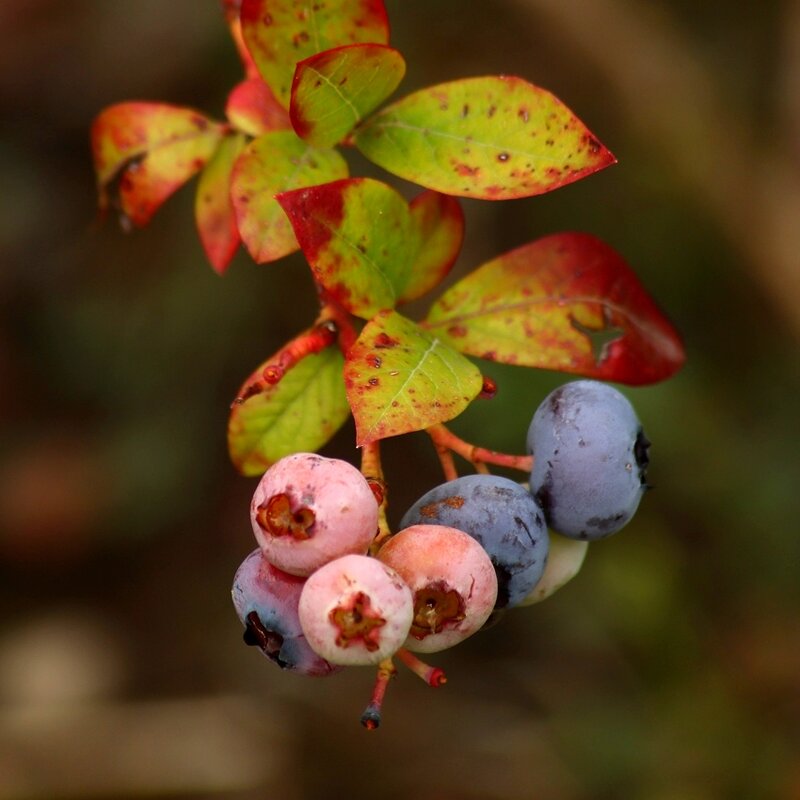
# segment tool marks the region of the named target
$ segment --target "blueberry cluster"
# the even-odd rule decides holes
[[[647,441],[631,404],[614,388],[592,381],[575,381],[552,391],[535,412],[526,441],[534,462],[528,485],[490,474],[467,475],[438,485],[419,498],[403,516],[398,534],[379,538],[379,502],[369,481],[350,463],[302,452],[280,460],[263,475],[251,502],[252,527],[259,546],[240,566],[233,581],[233,603],[245,629],[244,639],[281,668],[308,676],[328,676],[344,666],[380,664],[395,654],[417,661],[409,652],[434,652],[449,648],[481,629],[508,608],[532,604],[549,596],[579,571],[589,543],[618,531],[631,519],[646,487]]]

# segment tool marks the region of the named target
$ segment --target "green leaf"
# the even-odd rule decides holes
[[[446,291],[433,306],[423,326],[464,353],[502,363],[544,368],[635,385],[661,381],[677,371],[685,359],[681,338],[618,253],[595,237],[580,233],[554,234],[506,253],[485,264]]]
[[[122,208],[136,226],[145,224],[160,204],[192,175],[199,170],[213,153],[223,133],[221,126],[193,109],[163,103],[141,102],[124,102],[107,107],[92,121],[91,142],[101,210],[109,206],[108,186],[119,177]]]
[[[358,447],[377,440],[426,428],[437,423],[449,420],[460,414],[481,391],[482,377],[477,367],[449,346],[440,338],[392,310],[384,310],[365,326],[356,342],[348,351],[344,372],[347,395],[355,420]]]
[[[464,216],[459,202],[451,196],[428,190],[415,197],[410,204],[412,223],[417,232],[418,242],[418,250],[412,266],[410,276],[399,302],[406,302],[417,299],[438,285],[446,276],[457,259],[463,241],[464,231]]]
[[[615,158],[568,108],[549,92],[517,77],[494,76],[459,80],[427,88],[405,97],[365,121],[355,134],[355,143],[367,158],[396,175],[444,193],[483,199],[500,200],[541,194],[582,178],[615,162]]]
[[[236,217],[230,197],[230,181],[234,164],[245,145],[245,137],[241,134],[233,134],[224,138],[220,143],[215,154],[207,164],[200,177],[195,198],[195,218],[202,245],[209,260],[216,271],[221,274],[225,271],[241,241],[236,223]]]
[[[284,109],[277,101],[269,88],[259,76],[239,82],[229,94],[226,106],[226,116],[234,127],[252,137],[257,137],[270,131],[291,129],[291,123],[288,115]]]
[[[382,309],[393,307],[407,282],[412,261],[417,248],[408,205],[399,193],[391,187],[374,179],[352,178],[281,194],[277,199],[284,209],[294,229],[295,234],[316,279],[336,301],[352,314],[368,319]]]
[[[319,352],[307,355],[285,373],[278,383],[232,407],[228,428],[228,443],[230,456],[237,469],[245,475],[259,475],[278,459],[295,452],[313,452],[324,446],[350,415],[342,378],[344,360],[338,347],[332,346]],[[254,383],[261,380],[262,372],[272,361],[268,360],[258,367],[243,385],[242,392]]]
[[[249,51],[261,75],[284,107],[289,108],[292,82],[296,64],[312,55],[336,47],[361,42],[388,43],[388,21],[383,3],[379,0],[327,0],[323,2],[311,3],[304,0],[243,0],[240,15],[242,35]]]
[[[322,183],[345,177],[348,173],[347,164],[337,151],[314,149],[290,131],[276,131],[265,134],[249,143],[236,162],[232,178],[231,193],[241,237],[251,255],[258,264],[276,260],[295,251],[298,247],[292,227],[275,198],[276,194],[288,190]]]
[[[336,48],[313,55],[297,64],[292,87],[290,115],[295,132],[302,138],[319,147],[331,147],[343,140],[363,118],[377,108],[396,88],[405,73],[405,62],[398,51],[381,44],[355,44]]]

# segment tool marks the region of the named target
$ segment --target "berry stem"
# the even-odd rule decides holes
[[[492,464],[511,468],[530,473],[533,465],[533,456],[506,454],[473,445],[459,437],[442,424],[436,424],[426,429],[434,444],[444,465],[441,453],[443,449],[454,452],[468,461],[480,472],[479,464]]]
[[[386,513],[388,502],[388,492],[382,468],[380,446],[379,442],[372,442],[362,447],[361,471],[369,484],[378,503],[378,531],[370,547],[370,555],[376,555],[381,546],[392,534],[388,524]]]
[[[431,437],[443,470],[444,476],[446,481],[456,480],[458,474],[452,454],[449,448],[446,445],[438,443],[428,428],[428,432]]]
[[[391,658],[387,658],[378,665],[377,675],[373,690],[371,701],[365,709],[361,717],[361,724],[369,730],[374,730],[378,728],[381,722],[381,715],[382,705],[389,681],[397,672]]]
[[[437,689],[448,681],[443,669],[429,665],[422,661],[412,653],[404,648],[400,648],[396,654],[403,664],[429,685]]]

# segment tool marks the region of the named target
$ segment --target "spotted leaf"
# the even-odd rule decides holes
[[[318,3],[310,3],[303,0],[243,0],[240,15],[243,39],[260,73],[284,107],[289,108],[293,75],[297,63],[317,53],[337,47],[362,42],[370,42],[384,44],[388,42],[388,21],[382,0],[328,0]]]
[[[356,342],[348,351],[344,372],[347,396],[356,424],[357,444],[361,446],[388,437],[423,429],[437,423],[452,419],[463,411],[481,390],[482,378],[478,369],[437,335],[422,328],[393,310],[386,310],[381,312],[365,326]]]
[[[363,43],[339,47],[310,56],[297,64],[292,87],[290,114],[293,127],[298,135],[316,146],[331,148],[345,138],[360,121],[379,106],[396,88],[405,73],[405,62],[399,52],[385,45]]]
[[[503,363],[561,371],[634,385],[652,383],[667,378],[679,369],[686,357],[679,336],[620,255],[597,238],[583,233],[554,234],[506,253],[478,268],[443,294],[433,306],[423,326],[432,334],[440,336],[464,353]]]
[[[295,234],[316,279],[338,303],[353,314],[368,320],[381,309],[393,307],[406,285],[417,246],[408,204],[396,190],[381,182],[365,178],[352,178],[281,194],[277,199],[284,209],[294,229]]]
[[[356,130],[355,143],[367,158],[396,175],[444,193],[483,199],[502,200],[541,194],[575,181],[615,162],[615,158],[571,111],[552,94],[517,77],[496,76],[464,79],[438,85],[414,93],[389,106],[368,119]]]
[[[109,185],[118,179],[119,201],[123,211],[135,225],[144,225],[162,202],[203,166],[213,153],[223,134],[222,126],[192,109],[162,103],[140,102],[125,102],[108,107],[94,119],[91,129],[91,144],[97,180],[100,209],[109,207]]]
[[[298,246],[292,226],[275,198],[275,194],[292,189],[318,184],[345,177],[347,173],[347,164],[336,151],[313,148],[290,131],[277,131],[267,133],[249,143],[236,162],[232,175],[231,195],[241,236],[249,252],[258,264],[276,260],[296,250]]]
[[[262,391],[233,406],[230,414],[228,428],[228,444],[230,456],[237,469],[245,475],[259,475],[280,458],[296,452],[312,452],[324,446],[350,415],[342,377],[343,357],[337,346],[331,346],[319,352],[307,355],[286,372],[277,384],[262,386]],[[261,381],[264,369],[271,363],[271,359],[258,367],[243,385],[242,394],[250,387]]]

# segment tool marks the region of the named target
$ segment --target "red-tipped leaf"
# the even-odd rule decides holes
[[[120,203],[123,211],[135,225],[144,225],[162,202],[204,165],[214,152],[223,134],[223,127],[193,109],[161,103],[141,102],[125,102],[108,107],[94,119],[91,129],[91,144],[97,180],[100,209],[106,209],[109,204],[108,188],[113,181],[119,180]]]
[[[669,377],[680,368],[686,356],[677,332],[618,253],[594,236],[581,233],[554,234],[506,253],[480,267],[443,294],[433,305],[423,327],[441,337],[463,353],[503,363],[563,371],[632,385],[652,383]]]
[[[464,231],[464,215],[458,200],[451,196],[428,190],[415,197],[410,204],[412,224],[417,233],[418,247],[409,278],[399,301],[405,302],[417,299],[438,285],[446,276],[457,259],[463,241]]]
[[[240,239],[234,210],[230,197],[230,182],[234,164],[245,144],[245,137],[241,134],[231,134],[221,141],[216,152],[201,173],[195,198],[195,218],[201,242],[207,256],[214,269],[220,274],[224,272],[240,243]]]
[[[290,220],[299,243],[316,279],[336,301],[352,314],[367,319],[382,309],[393,307],[404,290],[417,246],[408,205],[401,195],[391,187],[374,179],[352,178],[281,194],[277,198]]]
[[[301,0],[243,0],[240,15],[243,39],[260,73],[282,104],[289,109],[292,81],[296,64],[312,55],[336,47],[362,42],[370,42],[384,44],[388,42],[388,21],[383,3],[379,0],[328,0],[312,3]]]
[[[291,129],[291,123],[287,112],[277,101],[269,88],[259,76],[241,81],[229,94],[226,106],[226,116],[234,127],[252,137],[257,137],[270,131]]]
[[[297,64],[292,87],[290,114],[294,130],[302,138],[319,147],[331,147],[343,140],[363,118],[374,110],[393,93],[405,73],[405,62],[398,51],[381,44],[360,43],[336,48],[313,55]]]

